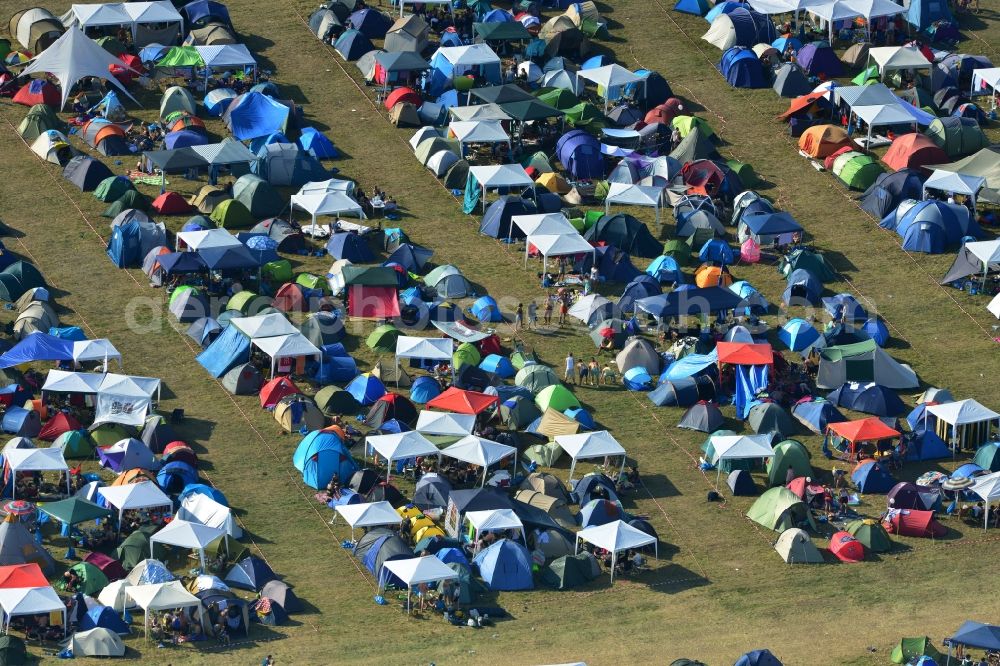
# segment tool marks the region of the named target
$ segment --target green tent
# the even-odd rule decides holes
[[[564,111],[542,101],[537,99],[519,101],[501,105],[501,108],[512,118],[521,122],[541,120],[548,118],[560,117],[564,115]]]
[[[204,67],[205,63],[197,49],[193,46],[173,46],[156,64],[157,67],[172,67],[176,68],[185,67]]]
[[[24,641],[19,638],[8,635],[0,636],[0,666],[20,666],[31,663]]]
[[[536,419],[540,417],[541,413],[533,402],[529,397],[521,396],[517,396],[502,403],[500,407],[500,413],[502,422],[509,427],[518,430],[522,430],[530,424]]]
[[[67,129],[67,125],[60,119],[52,108],[45,104],[38,104],[31,107],[27,114],[18,127],[18,132],[20,136],[30,143],[37,139],[40,135],[49,130],[57,130],[64,133]]]
[[[925,636],[918,637],[903,637],[900,641],[893,649],[890,656],[891,661],[896,664],[906,664],[916,662],[921,656],[926,656],[934,660],[935,663],[942,664],[945,657],[933,645],[930,638]]]
[[[53,518],[67,525],[74,525],[79,523],[111,516],[112,512],[108,509],[80,497],[72,497],[64,500],[39,504],[39,509]]]
[[[816,527],[807,505],[790,490],[784,487],[776,487],[766,491],[756,500],[747,513],[747,517],[766,528],[780,532],[799,526],[806,523],[815,531]]]
[[[34,265],[25,261],[17,261],[0,272],[0,300],[14,302],[21,298],[24,294],[32,289],[45,286],[44,278]]]
[[[786,482],[787,472],[789,468],[793,469],[795,477],[813,475],[809,459],[809,454],[805,447],[798,441],[789,439],[781,442],[774,449],[774,456],[768,460],[767,467],[769,486],[784,486]]]
[[[591,557],[588,553],[574,556],[567,555],[558,558],[542,569],[541,576],[543,584],[558,590],[565,590],[583,585],[593,578],[593,569]]]
[[[850,151],[837,157],[834,161],[832,171],[845,185],[852,189],[862,191],[867,190],[884,171],[883,167],[875,157],[855,151]]]
[[[990,442],[980,447],[976,452],[973,462],[989,472],[993,472],[1000,471],[1000,442]]]
[[[328,385],[320,389],[316,394],[314,399],[317,406],[326,416],[358,414],[361,409],[360,405],[357,401],[348,391],[332,385]]]
[[[686,115],[678,115],[671,122],[671,127],[679,130],[682,138],[688,136],[695,128],[699,129],[703,137],[709,138],[715,135],[714,131],[704,119],[698,117]]]
[[[293,275],[292,267],[290,261],[286,259],[282,259],[269,262],[262,267],[261,272],[263,278],[273,282],[286,282],[292,279]]]
[[[559,380],[553,369],[545,365],[540,364],[526,365],[515,375],[514,384],[519,387],[525,388],[535,394],[550,386],[559,384]]]
[[[12,49],[10,40],[6,39],[0,39],[0,58],[6,58],[6,56],[10,54]]]
[[[226,309],[231,310],[237,310],[245,315],[249,315],[249,310],[252,303],[258,296],[254,291],[244,290],[233,295],[227,302]]]
[[[465,342],[458,346],[454,352],[452,357],[453,367],[456,371],[463,366],[467,364],[477,366],[482,359],[479,350],[471,343]]]
[[[95,40],[98,45],[117,58],[126,53],[127,53],[127,48],[123,43],[116,38],[111,36],[105,36]]]
[[[579,408],[581,405],[573,393],[567,388],[561,384],[555,384],[547,387],[543,389],[536,395],[535,402],[539,409],[543,412],[548,409],[552,409],[559,412],[563,412],[568,409],[573,408]]]
[[[595,225],[604,215],[603,210],[589,210],[585,212],[584,225],[585,229],[589,229]]]
[[[726,161],[729,167],[737,176],[745,187],[752,188],[758,186],[760,181],[752,166],[734,159],[731,159]]]
[[[501,22],[477,22],[473,24],[473,30],[476,37],[480,40],[486,42],[492,41],[501,42],[527,40],[532,39],[532,35],[528,31],[526,27],[518,21],[503,21]]]
[[[171,294],[168,302],[168,306],[171,305],[186,292],[199,292],[199,289],[191,285],[178,285]]]
[[[74,430],[63,432],[54,442],[52,446],[61,448],[65,459],[85,459],[94,457],[94,450],[86,431]]]
[[[550,442],[543,444],[539,444],[528,446],[521,456],[529,463],[533,462],[538,465],[544,467],[552,467],[561,456],[564,450],[556,442]]]
[[[855,537],[866,549],[877,553],[888,552],[892,547],[892,543],[888,533],[880,522],[870,519],[851,521],[846,527],[845,530]]]
[[[135,189],[131,181],[127,178],[119,176],[111,176],[101,181],[94,191],[94,197],[100,201],[107,203],[113,202],[121,198],[127,191]]]
[[[594,105],[588,102],[582,102],[574,106],[563,110],[565,113],[567,122],[575,127],[586,126],[601,126],[607,121],[602,112]]]
[[[131,436],[130,432],[122,425],[114,423],[107,422],[96,426],[92,426],[88,434],[94,445],[101,448],[110,446],[119,441],[127,438]]]
[[[129,571],[142,561],[150,557],[150,536],[159,529],[155,526],[146,526],[137,530],[124,539],[115,551],[115,555],[125,570]],[[153,544],[152,557],[162,561],[166,559],[168,554],[166,547],[159,543]],[[206,548],[206,557],[209,555]]]
[[[249,211],[252,216],[259,219],[276,217],[285,210],[286,205],[278,191],[265,180],[254,174],[245,174],[236,180],[233,186],[233,198],[243,204]]]
[[[857,86],[863,86],[878,81],[879,78],[878,67],[873,65],[863,70],[851,80],[851,83]]]
[[[807,248],[800,248],[783,257],[779,266],[780,272],[786,277],[797,269],[803,269],[808,271],[822,283],[827,283],[835,280],[837,276],[836,272],[829,266],[822,254]]]
[[[366,340],[367,346],[372,350],[384,353],[394,353],[396,348],[396,342],[401,332],[394,326],[390,324],[385,324],[375,328]]]
[[[989,141],[975,119],[948,117],[935,119],[924,132],[938,146],[944,149],[950,158],[954,158],[971,154],[989,145]]]
[[[133,209],[145,212],[151,211],[151,201],[147,196],[133,189],[127,191],[119,198],[113,202],[103,211],[102,216],[113,219],[126,210]]]
[[[76,591],[84,594],[93,596],[98,594],[102,590],[110,583],[107,577],[97,566],[88,562],[80,562],[69,568],[69,571],[74,573],[79,577],[80,581],[76,587]],[[60,590],[66,591],[65,581],[61,580],[58,585]]]
[[[396,287],[398,283],[398,273],[390,267],[378,266],[344,265],[340,271],[340,278],[344,286],[358,285],[369,286],[381,286]]]
[[[205,554],[206,560],[214,560],[218,557],[220,553],[226,553],[227,562],[232,563],[239,562],[250,556],[249,550],[241,543],[227,534],[218,538],[205,547]],[[224,572],[220,572],[216,575],[222,577]]]
[[[691,263],[692,248],[685,242],[678,239],[674,239],[666,242],[664,245],[663,255],[671,257],[676,261],[679,267],[689,266]]]
[[[520,370],[530,364],[536,364],[540,361],[534,352],[524,352],[520,350],[516,350],[511,354],[510,359],[512,364],[516,370]]]
[[[295,283],[307,289],[318,290],[328,293],[329,291],[329,285],[325,278],[309,273],[301,273],[296,276]]]
[[[238,229],[253,226],[254,220],[250,212],[244,204],[234,199],[230,199],[222,202],[217,205],[210,215],[210,219],[216,223],[218,227],[223,228]]]
[[[542,88],[535,92],[535,96],[541,101],[559,110],[566,111],[580,104],[580,99],[569,90],[561,88]]]
[[[526,169],[533,166],[539,173],[547,173],[553,171],[552,167],[547,155],[543,151],[538,151],[534,153],[526,155],[519,163]]]

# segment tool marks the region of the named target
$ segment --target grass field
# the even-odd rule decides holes
[[[183,435],[196,444],[204,475],[224,491],[241,517],[253,548],[287,579],[311,608],[294,625],[260,630],[231,650],[172,648],[161,650],[132,638],[130,655],[155,663],[256,663],[269,652],[282,664],[359,663],[539,663],[584,660],[591,664],[666,663],[683,656],[726,665],[747,649],[768,646],[788,664],[884,664],[900,635],[928,634],[937,642],[970,616],[988,622],[1000,612],[996,595],[969,595],[987,580],[998,549],[994,536],[950,520],[951,534],[941,541],[902,538],[894,552],[855,566],[788,567],[770,547],[776,536],[745,519],[747,497],[709,504],[704,497],[715,481],[695,469],[701,436],[674,428],[681,410],[655,409],[644,397],[610,388],[574,388],[579,398],[642,465],[643,487],[626,501],[627,510],[648,516],[661,538],[661,559],[652,571],[609,587],[604,578],[577,592],[501,593],[496,600],[515,618],[485,630],[456,629],[436,619],[407,619],[394,608],[373,604],[374,582],[339,545],[349,531],[326,523],[330,512],[316,503],[289,462],[298,437],[284,434],[254,398],[232,398],[195,363],[193,342],[171,327],[162,298],[137,271],[116,271],[103,252],[108,230],[102,204],[66,185],[57,169],[36,159],[13,131],[25,110],[4,100],[0,105],[0,147],[5,175],[0,181],[0,216],[16,234],[4,243],[35,262],[58,292],[61,318],[96,337],[109,337],[123,353],[127,372],[162,377],[168,388],[164,409],[185,408]],[[804,224],[810,237],[844,276],[829,291],[849,291],[886,320],[893,335],[890,352],[915,368],[923,381],[995,406],[997,359],[985,300],[936,286],[951,257],[902,253],[895,235],[879,229],[831,176],[806,167],[775,115],[786,106],[771,91],[732,91],[713,69],[719,53],[697,39],[708,25],[700,18],[673,13],[660,1],[625,0],[600,7],[613,36],[601,43],[625,66],[655,69],[726,139],[725,154],[749,163],[769,182],[765,193]],[[397,197],[407,213],[401,224],[414,241],[436,249],[435,263],[454,263],[493,296],[522,300],[541,296],[532,270],[523,270],[520,251],[482,236],[451,195],[412,158],[407,132],[393,128],[357,79],[357,70],[314,39],[302,21],[313,7],[309,2],[234,0],[228,3],[235,26],[287,96],[304,106],[308,122],[328,133],[347,157],[335,165],[367,189],[376,184]],[[565,330],[553,335],[523,334],[523,342],[555,366],[569,352],[590,357],[594,348],[580,329]],[[961,48],[999,58],[996,16],[986,12]],[[784,284],[771,266],[733,269],[775,302]],[[348,339],[348,347],[364,366],[377,360],[363,344],[363,327]],[[815,436],[803,437],[818,468],[828,467]],[[191,193],[201,185],[175,176],[169,188]],[[877,516],[885,500],[866,496],[862,512]],[[325,273],[327,260],[307,259],[300,268]],[[138,118],[155,118],[155,98],[149,98]],[[12,14],[21,5],[0,0],[0,17]],[[907,468],[902,476],[912,479],[934,465]],[[514,332],[501,328],[509,349]],[[221,137],[225,129],[213,122],[209,128]]]

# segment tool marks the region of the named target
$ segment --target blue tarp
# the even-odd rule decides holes
[[[746,418],[758,392],[766,388],[768,384],[768,365],[735,365],[736,391],[734,401],[738,417],[742,419]]]
[[[69,326],[67,327],[54,327],[49,329],[48,334],[64,340],[75,341],[85,341],[87,338],[83,331],[79,327],[73,326]]]
[[[660,379],[661,384],[667,381],[674,381],[695,376],[707,369],[715,366],[718,362],[716,350],[712,350],[709,354],[702,355],[696,354],[689,354],[675,361],[668,366],[665,372],[661,374]]]
[[[219,336],[202,352],[196,358],[197,362],[203,366],[213,377],[218,378],[240,363],[249,359],[251,340],[234,326],[227,326]]]
[[[963,623],[950,639],[952,645],[958,644],[986,650],[1000,650],[1000,626],[995,626],[969,620]]]
[[[6,368],[35,361],[67,361],[73,359],[73,341],[64,339],[41,332],[34,332],[18,343],[0,357],[0,368]]]

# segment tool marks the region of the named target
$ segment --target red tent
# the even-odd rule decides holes
[[[167,445],[164,449],[162,456],[163,462],[171,462],[178,461],[187,463],[193,467],[198,468],[198,461],[196,453],[190,446],[183,442],[179,441],[174,441]]]
[[[348,299],[348,316],[372,319],[387,319],[401,316],[396,287],[358,285],[350,285]]]
[[[849,146],[844,146],[837,149],[826,157],[823,161],[824,168],[828,171],[832,171],[834,163],[839,156],[845,153],[855,150],[853,146],[847,145]]]
[[[493,354],[501,354],[501,342],[499,336],[495,334],[492,334],[475,343],[480,353],[484,357]]]
[[[438,409],[463,414],[477,415],[486,409],[499,403],[499,397],[478,392],[459,389],[454,387],[450,387],[427,403],[426,407],[430,409]]]
[[[854,536],[845,531],[838,531],[832,535],[829,548],[832,554],[842,561],[850,563],[861,562],[864,558],[864,547]]]
[[[85,557],[83,561],[91,564],[95,566],[103,572],[110,582],[120,580],[125,578],[127,574],[119,560],[105,554],[98,552],[92,552]]]
[[[59,412],[48,421],[41,429],[37,438],[47,441],[53,441],[66,432],[74,430],[81,430],[82,426],[72,415],[61,412]]]
[[[145,70],[140,59],[134,55],[125,53],[119,56],[120,64],[114,63],[109,66],[109,71],[113,77],[125,85],[131,83],[134,78],[142,74]]]
[[[393,90],[385,97],[384,104],[386,109],[391,110],[397,103],[404,102],[409,102],[418,108],[424,103],[419,94],[409,87],[401,87]]]
[[[857,444],[863,442],[875,442],[900,436],[899,432],[886,425],[877,417],[871,417],[863,419],[828,424],[827,433],[839,436],[849,444],[848,452],[850,457],[854,456]]]
[[[285,377],[278,377],[266,383],[259,393],[262,408],[272,408],[277,405],[280,400],[287,395],[297,394],[302,393],[293,382]]]
[[[272,305],[276,308],[284,312],[304,312],[308,310],[308,304],[303,294],[301,286],[295,283],[286,283],[277,290],[273,299]]]
[[[883,526],[891,533],[905,536],[939,538],[945,535],[948,531],[946,527],[934,519],[934,512],[912,509],[889,510],[883,521]]]
[[[950,159],[946,152],[925,135],[918,133],[909,133],[896,138],[882,159],[883,162],[891,168],[898,171],[904,168],[920,168],[930,165],[947,163]]]
[[[13,98],[13,102],[27,106],[33,106],[37,104],[45,104],[58,110],[61,105],[61,91],[57,86],[42,79],[34,79],[20,88]]]
[[[26,563],[0,567],[0,589],[25,588],[48,587],[49,583],[37,563]]]
[[[713,161],[703,159],[685,164],[681,171],[683,182],[689,187],[687,192],[706,195],[716,192],[725,179],[725,175],[719,167]]]
[[[718,362],[736,365],[773,365],[773,351],[770,344],[759,344],[724,342],[719,342],[717,346]]]
[[[824,487],[820,484],[811,481],[809,477],[801,476],[795,478],[785,486],[798,497],[808,503],[815,497],[824,493]]]
[[[191,207],[183,196],[175,192],[164,192],[157,197],[152,203],[152,208],[159,213],[164,215],[183,214],[190,212]]]

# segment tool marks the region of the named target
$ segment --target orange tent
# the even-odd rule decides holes
[[[891,168],[898,171],[904,168],[921,168],[929,165],[946,163],[950,159],[945,151],[936,144],[928,137],[919,133],[909,133],[896,138],[882,159],[883,162]]]
[[[799,149],[811,157],[818,158],[824,158],[842,147],[855,145],[842,127],[827,124],[810,127],[804,131],[799,140]]]
[[[150,481],[155,483],[156,473],[151,471],[139,468],[133,468],[122,473],[112,482],[111,486],[122,486],[134,483]]]
[[[0,589],[48,587],[49,583],[37,563],[33,563],[20,564],[0,567]]]
[[[387,110],[391,110],[395,104],[402,102],[408,102],[419,108],[424,103],[419,94],[409,87],[401,87],[395,89],[388,94],[384,101],[384,105]]]
[[[499,400],[497,396],[493,396],[478,392],[459,389],[451,387],[427,403],[426,407],[430,409],[438,409],[463,414],[471,414],[476,415],[488,408],[498,404]]]
[[[791,101],[789,109],[777,117],[780,119],[786,119],[791,116],[810,107],[814,103],[825,96],[828,92],[814,92],[796,98]]]
[[[204,122],[199,118],[185,113],[180,117],[173,121],[168,130],[172,132],[184,129],[192,129],[204,132],[206,130]]]
[[[98,144],[110,136],[118,136],[125,138],[127,133],[118,125],[111,123],[101,122],[102,125],[93,138],[92,146],[98,146]],[[81,128],[81,132],[86,134],[88,126],[93,122],[93,119],[86,122]]]
[[[773,351],[770,344],[759,344],[724,342],[719,342],[716,347],[718,362],[736,365],[773,365]]]
[[[839,436],[849,444],[848,455],[854,457],[856,447],[859,442],[872,442],[899,437],[900,433],[886,425],[878,417],[870,417],[864,419],[828,424],[827,433]]]
[[[732,284],[733,280],[731,274],[723,271],[721,267],[708,265],[703,265],[695,272],[695,281],[697,286],[701,288],[714,287],[716,286],[727,287]]]

